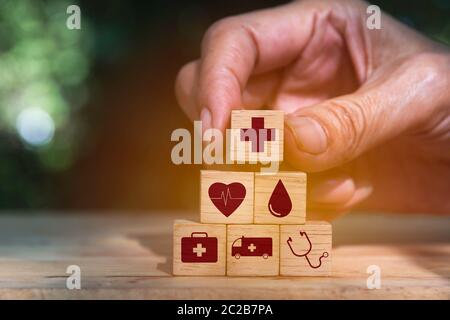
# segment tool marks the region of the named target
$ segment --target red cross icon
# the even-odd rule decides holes
[[[252,152],[264,152],[264,141],[271,141],[275,140],[275,128],[264,128],[264,117],[252,117],[251,120],[252,125],[251,128],[242,128],[240,137],[241,141],[251,141],[252,148]],[[246,133],[250,130],[253,130],[253,132]]]

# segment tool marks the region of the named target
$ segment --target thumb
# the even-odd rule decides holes
[[[286,117],[286,135],[287,155],[294,165],[302,167],[309,171],[323,171],[342,164],[353,159],[372,146],[396,134],[399,128],[392,124],[390,128],[388,122],[394,119],[388,119],[389,114],[383,112],[382,108],[374,106],[370,100],[362,97],[352,96],[347,96],[323,102],[319,105],[303,108]]]
[[[390,78],[380,84],[361,88],[353,94],[339,97],[325,101],[317,105],[301,108],[293,113],[286,116],[286,123],[285,138],[287,159],[294,166],[310,172],[326,170],[343,164],[354,159],[371,148],[395,137],[408,130],[415,128],[429,118],[436,104],[432,100],[434,89],[432,83],[437,80],[433,73],[428,69],[423,73],[415,76],[405,74]],[[415,81],[414,85],[410,84]]]

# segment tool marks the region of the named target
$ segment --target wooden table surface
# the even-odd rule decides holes
[[[172,221],[177,218],[196,218],[193,214],[166,212],[151,212],[140,214],[84,213],[20,213],[2,212],[0,216],[0,299],[64,299],[69,298],[92,299],[303,299],[450,299],[450,217],[353,214],[333,222],[333,275],[327,278],[274,277],[175,277],[171,275],[172,234]],[[67,290],[66,285],[66,267],[74,264],[81,267],[81,290]],[[381,269],[381,289],[369,290],[366,285],[367,276],[366,270],[369,265],[378,265]]]

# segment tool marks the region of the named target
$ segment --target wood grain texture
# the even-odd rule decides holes
[[[285,276],[330,276],[332,268],[332,228],[330,223],[322,221],[308,221],[303,225],[284,225],[280,226],[280,275]],[[307,256],[297,256],[293,254],[302,255],[307,254]]]
[[[350,214],[333,222],[333,266],[331,277],[245,277],[205,276],[179,277],[172,275],[172,252],[173,222],[177,219],[198,219],[198,212],[155,211],[142,213],[118,212],[69,212],[0,213],[0,299],[450,299],[450,218],[430,215]],[[66,268],[72,264],[80,265],[82,271],[81,290],[68,290],[65,285],[67,277]],[[366,286],[367,276],[367,267],[374,264],[380,266],[382,274],[381,290],[368,290]]]
[[[235,161],[255,163],[259,161],[264,163],[271,162],[279,162],[283,161],[284,145],[284,112],[277,110],[233,110],[231,115],[230,148],[230,160]],[[241,141],[241,129],[252,128],[252,117],[264,117],[264,128],[275,128],[275,139],[272,141],[264,141],[264,152],[252,152],[251,146],[252,142],[250,141]],[[256,135],[256,130],[254,132]]]
[[[269,174],[255,173],[255,202],[254,223],[259,224],[304,224],[306,217],[306,190],[307,178],[305,173],[301,172],[279,172],[275,174]],[[291,212],[287,216],[281,217],[274,216],[269,210],[269,201],[276,186],[280,180],[287,191],[291,200],[292,206]]]
[[[279,274],[279,226],[275,225],[227,225],[227,276],[274,276]],[[270,249],[265,248],[260,250],[260,246],[267,246],[267,241],[270,241]],[[253,252],[260,252],[259,256],[246,256]],[[233,247],[237,253],[233,255]]]
[[[174,222],[173,237],[173,275],[187,275],[191,276],[198,275],[212,276],[217,275],[225,275],[226,271],[226,225],[214,224],[201,224],[186,220],[177,220]],[[201,263],[195,262],[183,262],[181,258],[181,248],[182,238],[190,240],[194,240],[199,237],[203,238],[216,239],[217,249],[217,262],[206,262]],[[199,256],[206,255],[212,248],[199,243],[200,249],[205,251],[199,251]],[[202,235],[198,233],[206,233],[206,235]]]
[[[253,223],[254,186],[254,174],[251,172],[235,172],[225,171],[203,170],[201,172],[201,183],[200,202],[201,206],[200,213],[200,222],[205,223],[242,224]],[[227,184],[238,182],[245,186],[246,192],[245,198],[236,210],[230,215],[228,217],[218,210],[210,198],[208,192],[209,189],[212,184],[217,182]],[[225,193],[224,197],[228,197]]]

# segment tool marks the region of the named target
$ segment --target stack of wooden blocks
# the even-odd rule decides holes
[[[331,259],[332,229],[329,223],[322,221],[310,221],[306,219],[306,174],[302,172],[278,172],[274,173],[218,171],[204,170],[201,174],[201,206],[200,223],[183,220],[175,220],[173,239],[173,274],[178,275],[193,275],[266,276],[329,276],[331,271]],[[232,153],[233,160],[247,160],[256,159],[261,153],[280,163],[283,159],[283,143],[284,115],[282,111],[252,111],[240,110],[232,112],[231,129],[236,135],[231,144],[231,149],[238,152]],[[251,127],[257,136],[246,137],[245,132]]]

